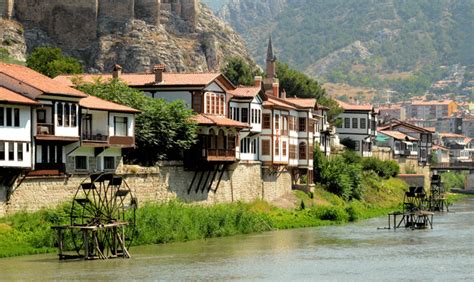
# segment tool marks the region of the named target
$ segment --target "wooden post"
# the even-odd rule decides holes
[[[84,239],[85,257],[83,258],[87,260],[89,257],[89,244],[88,233],[86,229],[84,229],[82,230]]]

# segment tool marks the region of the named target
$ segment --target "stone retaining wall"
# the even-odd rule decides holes
[[[196,192],[196,181],[188,195],[188,191],[195,173],[194,171],[186,171],[180,162],[168,162],[152,168],[144,168],[136,166],[125,166],[120,169],[119,173],[124,175],[125,180],[135,193],[140,204],[148,202],[164,202],[175,199],[190,203],[198,203],[207,205],[219,203],[226,203],[238,201],[248,202],[258,199],[263,199],[267,201],[272,201],[291,191],[291,174],[284,169],[276,172],[262,169],[260,162],[241,163],[232,165],[224,171],[219,187],[217,187],[217,178],[212,185],[211,191],[207,191],[208,185],[204,186],[202,181],[200,189]],[[76,175],[69,177],[29,178],[23,180],[10,196],[10,200],[6,204],[6,188],[0,187],[0,216],[22,211],[33,212],[46,207],[53,207],[71,200],[80,184],[86,176]],[[205,187],[204,191],[200,190]]]

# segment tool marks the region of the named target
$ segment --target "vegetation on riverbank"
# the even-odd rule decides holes
[[[376,179],[363,179],[363,199],[347,201],[342,198],[327,191],[322,187],[317,187],[314,193],[308,194],[298,191],[293,192],[300,203],[295,210],[288,210],[275,207],[264,201],[256,201],[252,203],[238,203],[209,206],[188,205],[177,202],[172,202],[164,204],[148,204],[140,207],[137,213],[138,235],[134,243],[138,245],[177,242],[258,232],[280,229],[310,227],[339,224],[351,221],[383,215],[389,210],[397,208],[407,186],[403,181],[396,179],[385,179],[376,177]],[[4,257],[52,252],[56,251],[55,245],[56,241],[55,233],[49,228],[54,225],[67,224],[69,207],[67,205],[54,209],[44,210],[33,213],[21,213],[0,219],[0,257]]]

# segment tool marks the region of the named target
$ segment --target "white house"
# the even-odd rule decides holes
[[[38,105],[37,102],[18,93],[10,90],[0,85],[0,168],[32,169],[32,151],[31,118],[32,108]]]
[[[419,141],[418,139],[405,134],[401,132],[395,131],[386,130],[384,131],[378,131],[378,134],[375,140],[375,144],[379,147],[387,147],[391,149],[393,154],[393,158],[411,158],[418,159],[418,145]]]
[[[338,117],[337,127],[336,132],[342,144],[352,146],[354,151],[358,152],[361,156],[366,157],[372,156],[372,147],[374,139],[377,135],[377,131],[376,127],[377,123],[377,114],[373,106],[369,105],[353,105],[341,101],[337,101],[343,110],[343,111]]]

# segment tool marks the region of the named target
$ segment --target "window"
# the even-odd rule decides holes
[[[283,125],[283,130],[285,134],[287,133],[288,129],[288,116],[281,116],[283,117],[282,121]]]
[[[212,98],[211,99],[212,101],[211,106],[211,110],[212,114],[216,114],[217,112],[217,100],[215,94],[212,94]]]
[[[71,127],[76,127],[77,125],[77,106],[74,104],[72,104],[71,107]]]
[[[201,113],[202,111],[202,100],[203,96],[201,95],[195,94],[197,95],[193,95],[192,99],[193,105],[193,110],[198,113]]]
[[[128,136],[128,118],[126,117],[114,117],[114,135],[117,136]]]
[[[12,126],[12,108],[6,108],[6,126]]]
[[[20,110],[17,108],[15,108],[14,111],[14,126],[16,127],[20,127]]]
[[[224,95],[220,95],[220,115],[225,115],[225,100]]]
[[[5,108],[1,107],[0,108],[0,126],[4,126],[4,118],[5,112],[4,114]]]
[[[344,128],[350,128],[350,118],[345,118],[344,121]]]
[[[279,140],[275,140],[275,154],[277,157],[280,153],[279,146]]]
[[[58,103],[57,106],[57,125],[59,126],[63,126],[63,105],[62,103]]]
[[[302,142],[299,145],[299,159],[303,160],[307,159],[306,152],[306,143]]]
[[[296,145],[290,145],[289,148],[289,158],[291,159],[295,159],[297,158],[296,149]]]
[[[104,156],[104,170],[115,170],[115,157],[106,156],[105,158]]]
[[[306,118],[299,118],[299,131],[302,132],[306,132]]]
[[[41,148],[41,162],[45,164],[48,163],[48,145],[42,145]]]
[[[246,123],[248,123],[248,108],[242,108],[241,115],[242,113],[241,118],[241,122]]]
[[[366,119],[364,118],[360,118],[360,128],[362,129],[366,129]]]
[[[17,146],[17,161],[23,161],[23,145],[22,143],[18,143]]]
[[[287,155],[287,149],[286,145],[287,147],[287,142],[283,141],[282,144],[282,156],[286,157]]]
[[[70,125],[70,105],[68,104],[63,105],[65,106],[64,117],[65,117],[64,120],[64,125],[65,127],[69,127]]]
[[[5,160],[5,142],[0,142],[0,160],[3,160],[1,161]]]
[[[260,124],[261,124],[261,110],[258,110],[258,118],[257,123]]]
[[[266,156],[270,155],[270,141],[268,140],[262,140],[262,155]]]
[[[290,131],[294,131],[295,129],[295,117],[291,116],[289,118],[289,129]]]
[[[263,129],[270,129],[271,127],[271,119],[270,114],[263,114]]]
[[[358,118],[353,118],[352,121],[352,128],[357,129],[358,127]]]
[[[360,152],[360,142],[358,141],[354,141],[354,151],[356,152]]]
[[[210,97],[209,93],[206,93],[206,113],[209,114],[210,114],[210,110],[211,104]]]
[[[275,129],[278,130],[280,129],[280,117],[279,115],[275,115]]]
[[[42,110],[38,109],[37,111],[36,109],[37,115],[37,123],[46,123],[46,110]]]
[[[235,150],[236,145],[235,142],[236,144],[236,139],[234,135],[232,134],[234,133],[229,133],[228,138],[228,149],[233,150]]]
[[[8,154],[8,159],[11,161],[15,160],[14,159],[14,144],[13,142],[9,142],[8,145],[9,145]]]
[[[75,159],[75,169],[78,170],[87,170],[87,157],[85,156],[76,156]]]

